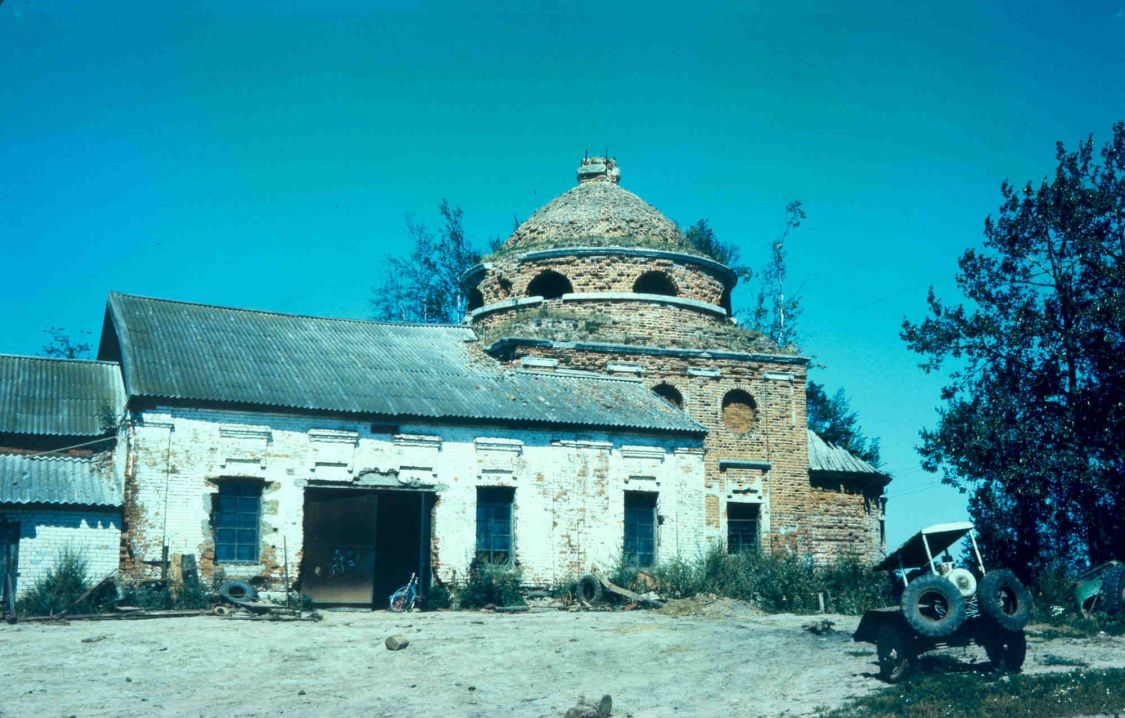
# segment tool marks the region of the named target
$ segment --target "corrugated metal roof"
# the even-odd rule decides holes
[[[111,506],[118,507],[122,505],[123,487],[120,479],[114,476],[111,457],[107,452],[99,455],[88,457],[36,456],[9,454],[0,454],[0,504],[65,504],[91,506]]]
[[[807,430],[809,462],[810,471],[842,473],[867,474],[868,478],[889,481],[890,477],[843,448],[828,442],[811,430]]]
[[[125,394],[119,366],[115,363],[22,356],[0,355],[0,433],[40,435],[99,436],[109,433],[106,426],[108,416],[119,417],[124,408]]]
[[[463,326],[415,325],[288,315],[138,297],[114,293],[109,296],[109,312],[119,342],[126,388],[130,396],[248,404],[318,411],[446,419],[495,420],[677,432],[704,433],[704,428],[633,380],[505,370],[482,353],[470,352],[466,343],[476,339],[472,331]]]

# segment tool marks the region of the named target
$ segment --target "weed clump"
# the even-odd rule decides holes
[[[82,551],[66,546],[59,550],[53,567],[21,597],[16,601],[16,612],[22,616],[48,616],[61,614],[65,612],[72,614],[90,613],[99,611],[111,604],[114,598],[113,591],[104,592],[98,591],[84,598],[84,594],[92,588],[88,573],[88,560]]]
[[[467,582],[457,588],[457,606],[463,608],[478,608],[491,605],[502,606],[523,605],[522,577],[518,569],[505,565],[491,564],[474,559],[470,566]]]

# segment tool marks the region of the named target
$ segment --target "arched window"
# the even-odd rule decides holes
[[[747,392],[738,389],[728,392],[724,397],[722,403],[722,420],[729,429],[737,433],[745,433],[755,426],[757,415],[756,404],[753,399]]]
[[[683,408],[683,398],[681,393],[672,385],[666,383],[662,383],[651,389],[654,393],[678,408]]]
[[[529,284],[527,290],[527,296],[539,296],[545,299],[558,299],[564,294],[573,292],[572,285],[565,276],[552,270],[546,270],[535,277]]]
[[[481,292],[478,288],[473,288],[468,291],[467,311],[471,312],[483,306],[484,302],[483,294]]]
[[[644,273],[634,282],[633,291],[636,293],[652,294],[670,296],[677,296],[678,291],[674,282],[667,274],[661,271],[652,270]]]

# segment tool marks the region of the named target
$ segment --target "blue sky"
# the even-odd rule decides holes
[[[1055,140],[1073,144],[1091,132],[1100,144],[1125,111],[1125,1],[1069,3],[751,3],[712,4],[488,3],[486,7],[420,2],[143,3],[6,0],[0,7],[0,313],[0,353],[35,353],[50,324],[97,334],[108,290],[287,312],[362,317],[382,261],[406,245],[405,213],[432,221],[442,197],[464,208],[468,233],[483,244],[571,185],[582,152],[609,149],[623,167],[622,183],[683,225],[706,216],[722,239],[737,243],[752,266],[761,264],[789,199],[803,199],[809,219],[790,241],[790,274],[803,295],[802,344],[821,366],[813,376],[831,388],[846,387],[868,433],[881,437],[892,483],[887,530],[893,543],[924,523],[964,517],[964,498],[919,468],[915,448],[919,429],[934,422],[941,377],[923,376],[897,336],[902,317],[921,318],[927,287],[952,300],[956,256],[980,242],[983,219],[999,205],[999,182],[1039,180],[1052,170]]]

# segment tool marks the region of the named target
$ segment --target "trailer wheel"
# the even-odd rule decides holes
[[[1027,644],[1025,635],[1023,631],[1010,631],[1002,629],[996,629],[987,632],[979,641],[984,648],[987,655],[996,670],[1002,672],[1016,672],[1020,670],[1026,657]]]
[[[978,594],[981,611],[1002,628],[1011,631],[1021,631],[1030,619],[1031,599],[1029,592],[1012,572],[1006,569],[999,569],[988,572],[980,582]]]
[[[1101,592],[1106,614],[1114,615],[1125,609],[1125,566],[1117,566],[1107,571],[1103,577]]]
[[[904,678],[909,672],[915,656],[909,636],[901,629],[895,626],[885,624],[879,628],[876,639],[876,646],[879,668],[879,677],[889,683],[896,683]]]
[[[943,577],[930,574],[912,581],[903,591],[902,602],[903,615],[910,627],[923,636],[931,638],[942,638],[955,632],[964,621],[966,608],[964,599],[955,585]]]
[[[602,598],[602,586],[598,578],[591,574],[586,574],[581,577],[578,582],[576,588],[576,592],[579,599],[587,603],[591,604],[599,602]]]

